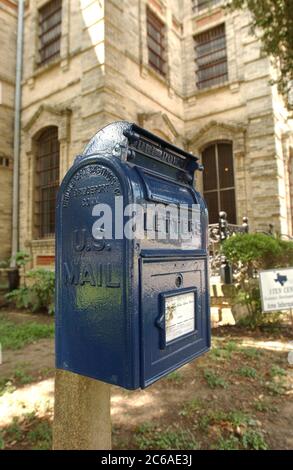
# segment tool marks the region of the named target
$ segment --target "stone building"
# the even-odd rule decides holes
[[[32,253],[34,267],[54,264],[54,208],[56,191],[60,180],[75,157],[98,129],[115,120],[133,121],[199,156],[203,161],[206,171],[198,177],[198,183],[208,203],[211,223],[216,221],[219,209],[227,211],[229,222],[241,223],[243,216],[248,216],[251,229],[265,229],[271,222],[279,233],[292,235],[293,185],[292,177],[293,147],[293,127],[276,89],[268,83],[276,72],[263,52],[259,41],[250,31],[250,17],[248,12],[227,13],[220,0],[28,0],[25,7],[24,58],[22,89],[22,123],[20,182],[20,247]],[[10,133],[3,153],[10,157]],[[5,0],[0,3],[7,12],[11,1]],[[16,18],[13,8],[10,17]],[[10,86],[12,91],[13,79],[12,73]],[[0,172],[11,171],[1,167]],[[2,88],[4,82],[0,68]],[[14,65],[11,58],[11,72]],[[3,125],[0,113],[1,130]]]
[[[13,151],[13,134],[14,112],[15,61],[16,57],[16,39],[17,7],[16,2],[9,0],[1,0],[0,3],[0,261],[9,258],[11,251],[11,231],[12,209],[12,185]]]

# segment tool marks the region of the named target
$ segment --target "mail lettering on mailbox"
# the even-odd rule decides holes
[[[195,173],[200,167],[197,158],[132,123],[124,122],[111,123],[97,133],[78,157],[63,179],[58,196],[56,214],[57,221],[56,250],[56,364],[59,368],[130,389],[144,388],[174,370],[206,352],[210,346],[210,320],[208,282],[207,211],[205,202],[195,187]]]

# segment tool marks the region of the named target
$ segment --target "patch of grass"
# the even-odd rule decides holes
[[[216,445],[212,447],[216,450],[239,450],[239,439],[233,435],[225,439],[222,435],[216,444]]]
[[[217,425],[220,432],[220,437],[216,443],[210,448],[221,450],[253,449],[258,450],[264,450],[268,448],[262,432],[256,428],[258,424],[254,417],[240,410],[232,410],[228,412],[225,412],[221,410],[210,410],[199,418],[199,427],[206,435],[209,431],[209,426],[215,427]]]
[[[0,450],[3,450],[5,446],[4,440],[1,433],[0,434]]]
[[[257,430],[249,429],[244,432],[242,436],[237,437],[231,433],[228,437],[221,436],[216,445],[212,448],[219,450],[237,450],[241,449],[252,450],[268,450],[268,445],[265,440],[262,432]]]
[[[267,402],[263,401],[260,400],[260,401],[255,402],[254,407],[256,411],[262,412],[266,412],[270,411],[270,407]]]
[[[228,383],[224,380],[224,378],[220,376],[212,370],[211,369],[208,369],[204,370],[204,377],[206,381],[210,388],[214,388],[213,389],[217,387],[227,388],[228,387]]]
[[[169,382],[173,383],[177,385],[183,382],[183,377],[182,373],[178,372],[179,371],[175,371],[171,373],[167,375],[168,376],[164,379],[167,380]]]
[[[282,376],[286,376],[287,374],[286,370],[282,368],[277,365],[274,365],[271,367],[270,374],[273,377]]]
[[[229,352],[231,353],[239,350],[239,346],[238,345],[235,341],[229,341],[224,345],[224,349]]]
[[[241,438],[241,444],[243,445],[244,449],[259,450],[266,450],[268,449],[268,445],[265,440],[262,432],[255,430],[250,429],[246,431],[245,432]]]
[[[52,447],[52,428],[49,422],[45,421],[41,421],[30,431],[28,432],[27,437],[30,442],[35,450],[50,450]]]
[[[237,373],[241,376],[249,378],[256,378],[257,376],[257,371],[255,368],[248,366],[243,366],[237,370]]]
[[[43,377],[49,377],[53,375],[54,375],[55,369],[50,367],[46,367],[42,368],[39,372],[40,376]]]
[[[201,431],[205,432],[209,429],[208,428],[212,422],[212,420],[211,413],[207,412],[207,413],[201,416],[199,416],[198,421],[198,426]]]
[[[137,433],[140,434],[149,433],[155,431],[156,427],[153,423],[147,422],[143,423],[137,428]]]
[[[24,385],[32,382],[34,379],[32,376],[27,374],[23,369],[17,368],[14,372],[14,378],[16,379],[19,384]]]
[[[171,450],[187,450],[198,449],[199,447],[198,443],[194,439],[194,437],[191,432],[177,428],[174,426],[170,426],[165,430],[163,431],[148,423],[146,423],[139,427],[135,436],[135,442],[139,449],[144,450],[154,450],[158,449]]]
[[[0,396],[4,395],[6,393],[11,393],[15,391],[18,385],[24,385],[30,383],[34,381],[34,379],[31,375],[27,374],[23,368],[19,365],[14,371],[11,377],[7,377],[0,379]]]
[[[0,396],[4,395],[6,393],[12,393],[16,388],[13,384],[11,380],[8,378],[4,378],[0,379]]]
[[[7,427],[5,429],[5,435],[4,437],[11,441],[14,441],[18,442],[22,439],[23,435],[23,431],[21,427],[20,421],[18,417],[14,417],[11,424]]]
[[[263,354],[263,352],[256,348],[248,347],[243,347],[239,350],[246,358],[251,359],[256,359]]]
[[[230,360],[232,357],[234,352],[238,351],[239,347],[235,341],[229,341],[225,344],[224,345],[222,341],[219,346],[214,346],[210,352],[210,356],[214,359],[219,361]]]
[[[235,427],[243,425],[250,425],[254,426],[255,424],[255,420],[249,415],[239,410],[233,410],[235,411],[230,411],[227,415],[227,420]]]
[[[216,412],[212,410],[199,417],[198,421],[198,425],[199,429],[203,432],[207,434],[209,426],[213,424],[217,424],[218,422],[222,421],[222,412]]]
[[[209,410],[203,415],[199,418],[199,426],[201,430],[206,431],[210,425],[219,424],[223,422],[230,423],[234,427],[251,425],[255,425],[255,420],[250,416],[243,412],[238,410],[233,410],[229,412],[225,412],[221,410]]]
[[[220,348],[214,347],[209,353],[210,356],[212,360],[225,361],[231,359],[231,353],[225,349],[224,348]]]
[[[285,392],[285,386],[283,382],[281,381],[275,382],[277,381],[270,381],[265,384],[266,388],[271,395],[283,395]]]
[[[54,324],[42,324],[35,322],[29,322],[18,324],[7,320],[0,316],[0,342],[2,345],[3,350],[8,349],[16,350],[20,349],[26,345],[43,338],[48,338],[54,336]]]
[[[26,424],[31,425],[34,421],[39,420],[38,416],[37,416],[35,411],[30,411],[32,412],[26,413],[23,416],[23,418]]]
[[[261,412],[277,412],[278,410],[279,409],[275,406],[270,404],[268,401],[264,400],[258,400],[260,401],[256,401],[254,405],[255,410]]]
[[[185,403],[183,407],[179,412],[179,415],[182,416],[187,417],[191,416],[196,412],[202,408],[203,404],[202,400],[198,399],[194,399]]]
[[[30,449],[47,450],[51,449],[52,443],[52,430],[51,425],[47,420],[41,419],[36,415],[35,411],[25,414],[19,418],[20,417],[14,417],[11,424],[3,429],[1,438],[3,442],[3,447],[11,448],[15,446],[16,444],[24,442]]]

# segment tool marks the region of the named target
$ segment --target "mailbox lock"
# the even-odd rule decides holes
[[[177,275],[177,276],[175,280],[175,284],[177,288],[181,287],[183,284],[183,278],[182,274],[181,274]]]
[[[128,161],[129,160],[133,160],[135,157],[135,152],[132,150],[130,148],[127,152]]]

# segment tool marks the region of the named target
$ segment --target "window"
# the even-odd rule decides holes
[[[232,144],[223,142],[208,146],[202,153],[202,162],[204,166],[203,179],[203,187],[204,197],[207,203],[209,214],[209,222],[214,223],[218,222],[220,211],[225,211],[227,214],[227,222],[236,224],[236,213],[235,190],[234,176],[233,159]]]
[[[1,156],[0,157],[0,166],[8,168],[9,166],[9,158]]]
[[[50,127],[42,132],[37,142],[36,169],[36,200],[35,209],[37,234],[40,238],[53,236],[55,231],[55,209],[56,197],[59,184],[59,150],[58,131],[57,127]]]
[[[60,55],[61,30],[62,14],[62,0],[52,0],[43,6],[39,11],[39,64],[42,65],[49,62],[56,57]]]
[[[192,7],[194,12],[198,12],[207,8],[209,8],[221,2],[221,0],[192,0]]]
[[[227,55],[226,46],[225,25],[223,24],[195,36],[196,66],[197,64],[197,78],[196,82],[199,89],[207,88],[224,82],[228,80],[228,76]]]
[[[164,44],[165,42],[165,27],[163,23],[147,8],[147,34],[148,56],[149,64],[159,73],[164,76],[166,75],[166,71],[165,48]]]

